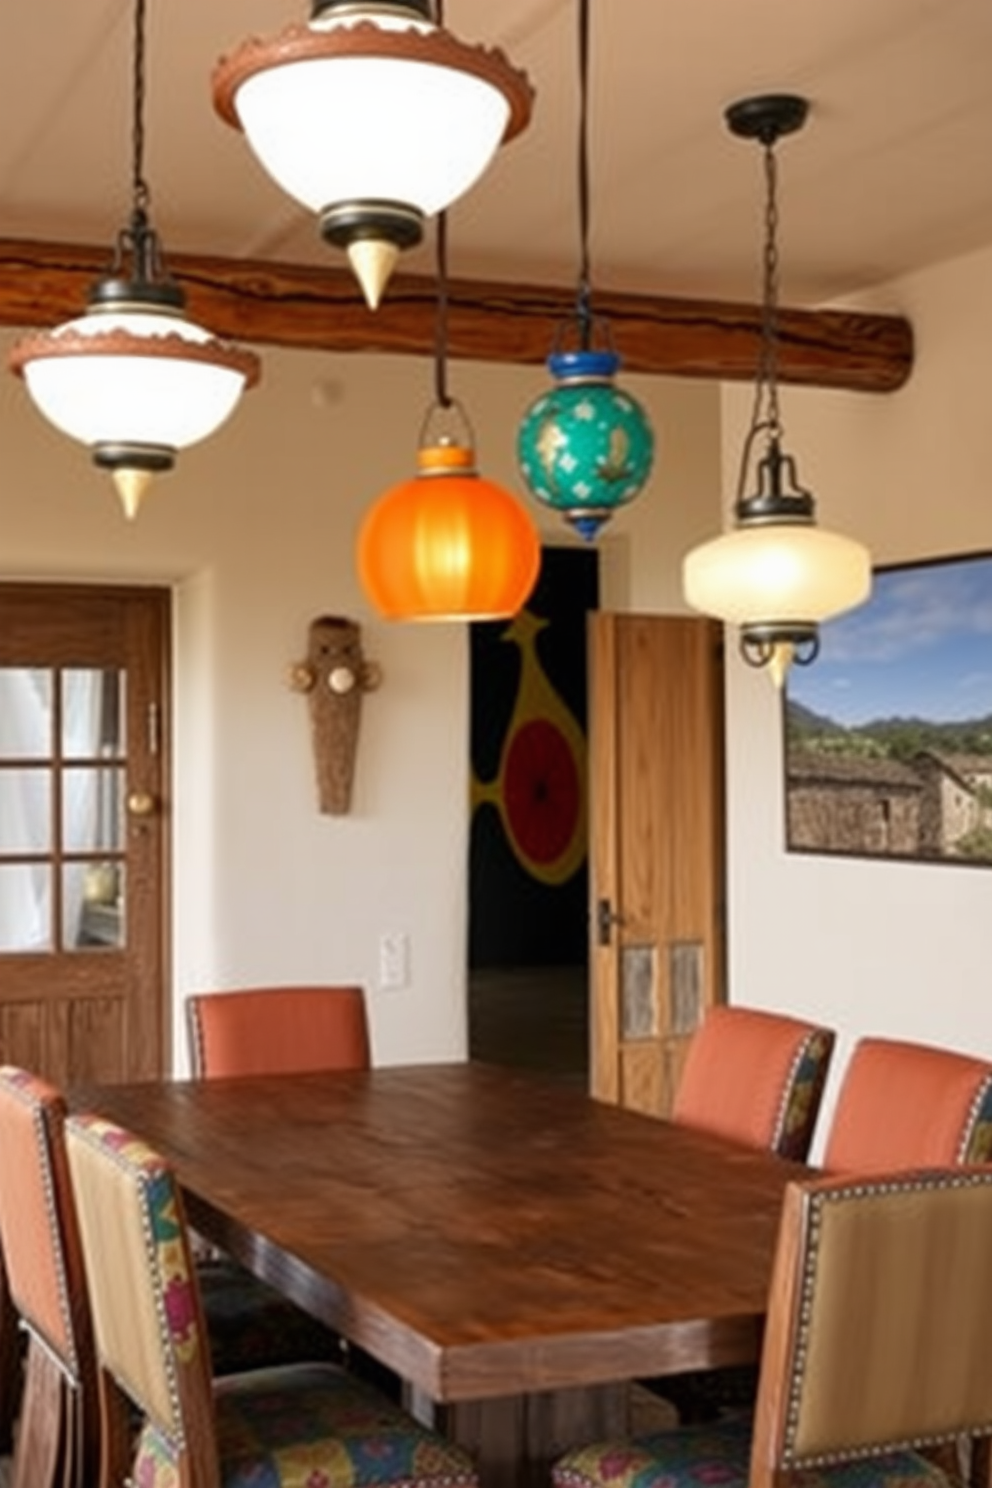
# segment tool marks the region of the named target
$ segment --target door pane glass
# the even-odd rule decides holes
[[[14,759],[51,757],[53,751],[52,728],[52,676],[50,671],[26,668],[0,668],[0,756]]]
[[[123,864],[106,861],[65,865],[63,876],[63,942],[66,949],[114,949],[123,945],[124,927]]]
[[[0,769],[0,854],[46,853],[52,851],[51,770],[40,767]]]
[[[0,865],[0,951],[10,952],[51,951],[51,906],[52,890],[51,871],[48,865],[26,864],[22,865]]]
[[[68,669],[62,673],[62,748],[66,758],[120,758],[123,752],[122,725],[123,674],[114,670],[92,669]]]
[[[63,773],[63,844],[66,852],[114,852],[122,849],[123,797],[125,774],[123,766],[68,767]]]

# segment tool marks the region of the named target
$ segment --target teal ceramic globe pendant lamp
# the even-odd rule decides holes
[[[517,442],[518,463],[527,486],[537,500],[559,513],[584,539],[592,540],[616,511],[639,494],[651,473],[655,436],[641,404],[614,383],[621,361],[609,343],[607,330],[592,314],[589,257],[589,200],[587,128],[588,102],[589,0],[578,0],[580,85],[579,171],[580,269],[574,326],[578,341],[577,349],[564,349],[565,333],[573,324],[560,328],[557,344],[546,362],[554,385],[531,405],[520,424]],[[606,344],[594,347],[594,334],[600,331]]]

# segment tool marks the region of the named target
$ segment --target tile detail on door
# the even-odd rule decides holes
[[[668,949],[670,1009],[669,1014],[669,1026],[672,1033],[678,1035],[691,1034],[698,1026],[702,1017],[705,981],[705,947],[703,941],[672,941]]]
[[[655,944],[625,945],[621,952],[621,1038],[626,1041],[656,1037],[658,1032],[657,952]]]

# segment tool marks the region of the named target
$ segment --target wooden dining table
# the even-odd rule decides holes
[[[145,1139],[174,1165],[194,1229],[401,1376],[412,1405],[474,1451],[485,1488],[544,1482],[550,1459],[576,1441],[625,1430],[630,1380],[756,1360],[784,1185],[807,1168],[671,1123],[598,1102],[578,1091],[505,1069],[464,1062],[347,1073],[155,1082],[74,1091],[74,1108],[96,1110]]]

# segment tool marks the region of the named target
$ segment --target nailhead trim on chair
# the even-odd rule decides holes
[[[800,1043],[790,1067],[788,1077],[783,1086],[776,1118],[773,1137],[770,1150],[781,1155],[783,1151],[783,1142],[786,1132],[786,1123],[795,1094],[799,1075],[806,1060],[812,1059],[817,1070],[822,1066],[827,1051],[822,1047],[827,1035],[820,1029],[812,1029]]]
[[[795,1366],[790,1383],[782,1455],[783,1465],[790,1468],[828,1467],[875,1456],[875,1448],[847,1449],[843,1452],[799,1456],[794,1449],[800,1406],[800,1396],[806,1365],[814,1279],[822,1230],[822,1212],[825,1204],[857,1197],[875,1198],[878,1194],[920,1192],[935,1188],[959,1188],[992,1185],[992,1169],[986,1173],[922,1173],[881,1183],[852,1182],[846,1186],[810,1196],[808,1215],[810,1239],[806,1252],[799,1306],[798,1337],[795,1352]],[[888,1451],[916,1450],[957,1440],[959,1432],[947,1432],[913,1437],[890,1445]],[[992,1434],[992,1427],[964,1432],[972,1436]]]
[[[34,1325],[22,1324],[39,1342],[73,1388],[79,1386],[79,1361],[77,1352],[74,1321],[69,1298],[68,1282],[63,1263],[49,1136],[43,1110],[30,1092],[28,1081],[19,1073],[8,1072],[4,1079],[5,1086],[15,1098],[28,1108],[39,1138],[39,1150],[46,1156],[42,1168],[42,1175],[46,1215],[53,1242],[59,1308],[62,1318],[69,1355],[68,1360],[63,1359]]]
[[[992,1158],[992,1075],[988,1075],[981,1083],[974,1095],[963,1130],[956,1160],[961,1163],[989,1162]],[[976,1144],[979,1150],[973,1151],[972,1146],[979,1132],[986,1127],[990,1130],[984,1133],[982,1141]]]
[[[173,1340],[160,1281],[158,1243],[151,1227],[148,1193],[154,1176],[157,1176],[157,1157],[142,1143],[126,1134],[118,1126],[99,1118],[86,1118],[85,1137],[107,1155],[130,1180],[136,1178],[142,1191],[141,1222],[148,1261],[156,1280],[153,1288],[162,1354],[173,1420],[170,1423],[170,1440],[181,1453],[187,1445],[182,1427],[180,1391],[173,1360]],[[129,1136],[127,1151],[117,1149],[108,1138]],[[140,1162],[156,1164],[156,1175],[146,1172],[139,1165]],[[155,1433],[162,1440],[162,1432]]]

